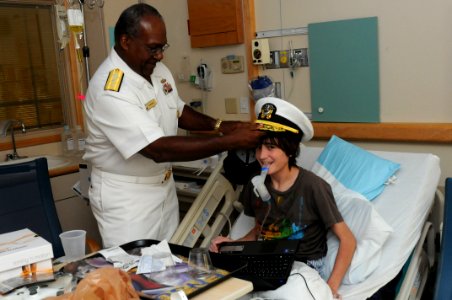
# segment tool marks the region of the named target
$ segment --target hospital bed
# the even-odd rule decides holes
[[[444,205],[444,197],[437,189],[440,176],[439,158],[433,154],[397,152],[371,151],[375,155],[400,164],[400,168],[396,174],[397,179],[393,183],[386,186],[383,192],[370,203],[392,230],[378,252],[379,260],[374,269],[364,280],[341,285],[340,292],[344,300],[362,300],[370,297],[403,271],[403,276],[396,299],[400,300],[411,299],[420,299],[429,271],[435,262],[435,238],[442,221]],[[207,183],[180,225],[171,242],[192,246],[196,243],[194,233],[205,232],[197,237],[203,237],[202,247],[208,245],[208,241],[222,230],[221,226],[227,223],[227,218],[237,205],[238,192],[225,182],[221,170],[221,160]],[[298,162],[304,168],[311,169],[323,148],[317,147],[302,147],[301,158]],[[247,232],[249,227],[253,225],[253,220],[241,214],[231,229],[231,237],[236,238]],[[215,214],[212,210],[205,207],[213,207],[212,201],[217,203],[221,206],[220,213]],[[212,226],[204,226],[207,217],[217,219]],[[211,190],[216,190],[217,195],[212,199]],[[328,240],[329,250],[332,236]]]
[[[231,217],[235,209],[235,206],[239,205],[237,201],[240,190],[233,187],[232,184],[222,175],[223,162],[227,154],[223,153],[213,159],[190,162],[190,164],[179,164],[178,167],[192,167],[195,173],[200,174],[202,170],[211,169],[210,175],[196,198],[193,202],[170,241],[172,243],[182,245],[189,247],[207,247],[213,237],[218,236],[227,223],[231,228]]]

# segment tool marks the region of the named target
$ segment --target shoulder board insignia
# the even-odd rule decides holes
[[[146,110],[149,110],[156,106],[157,102],[157,100],[156,99],[152,99],[145,104]]]
[[[124,72],[119,69],[113,69],[113,70],[109,72],[109,75],[104,87],[104,90],[108,90],[118,92],[120,89],[124,74]]]

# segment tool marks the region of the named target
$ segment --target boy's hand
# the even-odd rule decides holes
[[[219,246],[221,243],[233,241],[233,240],[227,237],[219,236],[213,239],[212,239],[211,243],[209,247],[209,251],[217,253],[219,252]]]

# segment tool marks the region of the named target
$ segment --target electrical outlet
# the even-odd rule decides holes
[[[250,109],[249,104],[249,98],[247,97],[240,97],[240,113],[245,114],[249,113]]]

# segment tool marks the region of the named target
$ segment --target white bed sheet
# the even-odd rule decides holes
[[[382,194],[372,201],[376,209],[387,223],[392,227],[394,231],[383,246],[380,266],[364,281],[357,284],[341,286],[340,292],[344,300],[362,300],[368,298],[397,275],[411,254],[421,234],[422,227],[426,220],[434,199],[435,192],[440,178],[439,158],[433,154],[423,153],[390,152],[382,151],[370,151],[377,155],[401,164],[401,168],[397,173],[397,179],[394,183],[387,186]],[[323,148],[315,147],[302,147],[299,164],[305,168],[310,169]]]

